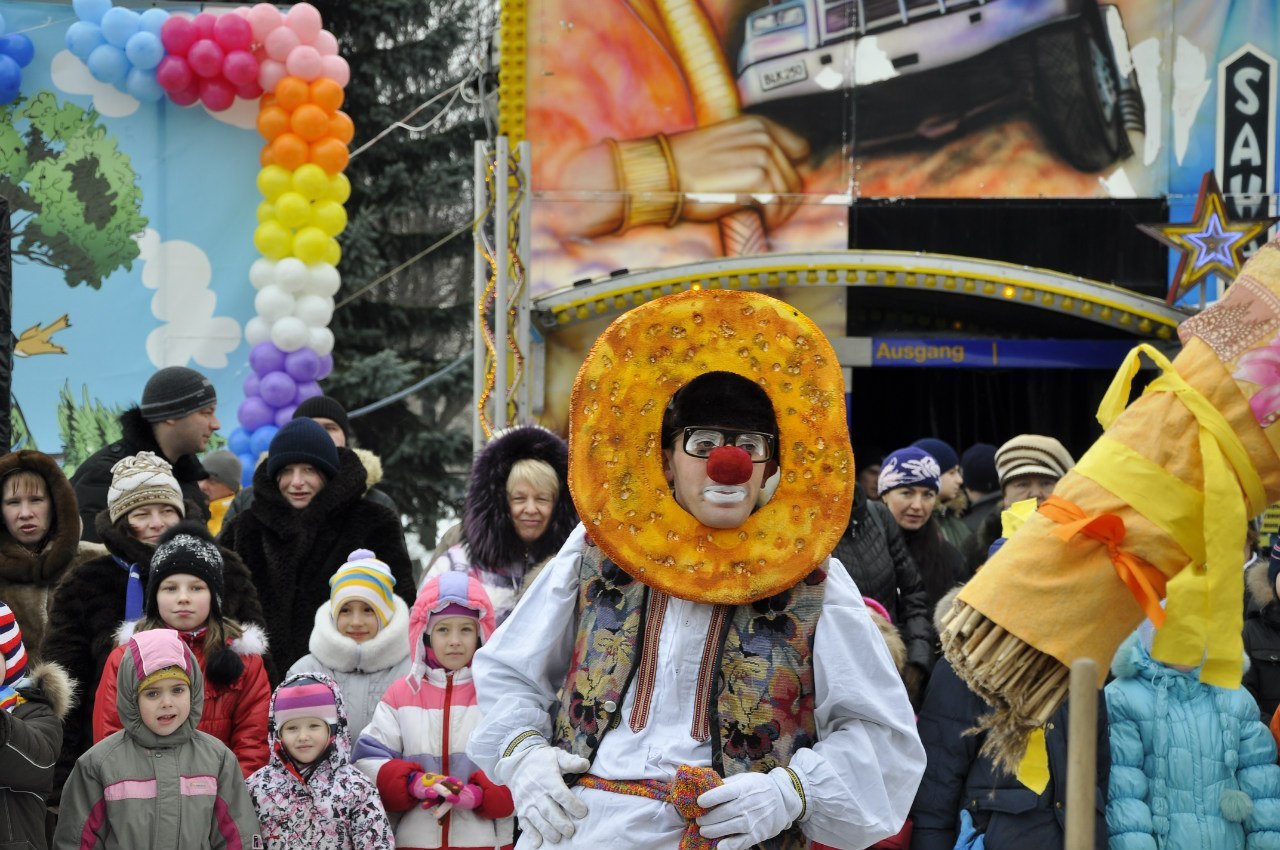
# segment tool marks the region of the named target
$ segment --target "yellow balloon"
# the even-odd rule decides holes
[[[258,205],[257,212],[257,220],[259,224],[274,220],[276,216],[274,205],[268,201],[263,201]]]
[[[293,240],[290,231],[275,221],[261,223],[255,230],[254,239],[255,246],[263,256],[277,260],[289,255]]]
[[[307,264],[319,262],[325,258],[329,238],[319,228],[311,226],[300,229],[293,239],[293,255]]]
[[[322,167],[313,163],[306,163],[297,169],[292,175],[292,189],[307,198],[313,200],[324,197],[329,188],[329,180],[328,176]]]
[[[327,252],[323,260],[331,265],[336,266],[340,263],[341,257],[341,246],[335,238],[328,239]]]
[[[262,195],[269,201],[273,201],[283,192],[289,189],[291,184],[293,175],[281,166],[273,164],[261,169],[257,179],[257,184]]]
[[[349,178],[343,172],[338,172],[329,179],[329,190],[327,194],[327,198],[339,204],[343,204],[349,199],[351,192],[351,186]]]
[[[275,202],[276,217],[281,224],[289,228],[298,228],[307,224],[311,216],[311,202],[301,194],[295,191],[287,191],[280,195]]]
[[[347,214],[342,205],[330,200],[318,200],[313,206],[311,212],[311,222],[329,236],[336,236],[344,230],[347,224]]]

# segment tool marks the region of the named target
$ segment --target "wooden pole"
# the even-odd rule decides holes
[[[1097,734],[1097,665],[1091,658],[1079,658],[1071,666],[1069,696],[1070,700],[1067,747],[1067,776],[1065,850],[1094,850],[1097,775],[1096,762]]]

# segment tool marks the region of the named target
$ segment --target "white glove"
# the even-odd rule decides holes
[[[707,791],[698,797],[697,804],[710,810],[696,820],[703,838],[721,838],[717,850],[743,850],[774,837],[783,831],[801,814],[802,804],[791,783],[790,775],[784,768],[776,768],[767,774],[751,772],[729,776],[722,785]]]
[[[522,831],[529,834],[534,848],[540,847],[544,841],[554,844],[573,835],[576,829],[574,820],[586,817],[587,807],[566,785],[562,777],[563,773],[580,773],[589,769],[590,761],[544,743],[527,747],[499,761],[495,771],[500,781],[510,789]]]

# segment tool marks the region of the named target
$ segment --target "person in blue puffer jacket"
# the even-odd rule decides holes
[[[1280,767],[1276,763],[1276,745],[1267,727],[1260,722],[1257,705],[1246,689],[1226,689],[1200,683],[1198,669],[1164,664],[1152,658],[1150,651],[1154,629],[1148,620],[1118,648],[1111,670],[1116,677],[1105,689],[1112,755],[1111,779],[1106,814],[1110,850],[1190,850],[1197,847],[1224,850],[1280,850]]]

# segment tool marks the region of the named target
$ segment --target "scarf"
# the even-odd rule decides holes
[[[113,560],[128,573],[128,580],[126,590],[124,620],[129,621],[136,621],[144,614],[145,590],[137,564],[129,564],[119,557],[112,555]]]
[[[0,686],[0,710],[11,712],[17,707],[26,702],[27,700],[17,692],[16,688],[21,685],[25,685],[28,680],[23,678],[11,685]]]

